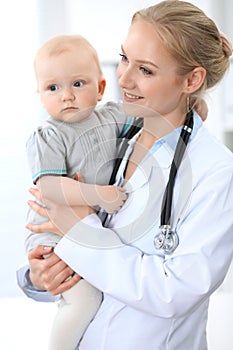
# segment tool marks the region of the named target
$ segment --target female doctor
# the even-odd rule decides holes
[[[188,2],[168,0],[134,14],[128,34],[122,48],[121,59],[118,69],[118,80],[123,93],[123,105],[127,114],[144,117],[144,127],[130,143],[115,180],[124,187],[128,194],[128,198],[123,208],[105,221],[105,228],[92,208],[64,208],[49,202],[49,211],[30,200],[30,207],[51,220],[46,225],[27,227],[36,232],[51,230],[63,237],[50,258],[41,259],[45,251],[39,246],[29,254],[30,279],[37,288],[48,290],[54,295],[59,293],[75,284],[80,276],[104,292],[104,300],[96,316],[89,326],[79,346],[79,350],[155,350],[203,350],[207,348],[206,331],[209,297],[223,281],[231,262],[233,250],[233,154],[207,132],[199,117],[190,104],[190,100],[201,98],[205,90],[213,87],[221,80],[229,65],[229,60],[232,50],[228,40],[220,34],[214,23],[199,9]],[[35,188],[32,192],[37,199],[42,200],[40,193]],[[73,270],[77,272],[75,276],[65,281]],[[31,287],[31,292],[35,293],[36,287]]]

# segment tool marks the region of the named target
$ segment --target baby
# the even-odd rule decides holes
[[[106,83],[101,71],[100,65],[96,51],[86,39],[77,35],[61,35],[48,40],[39,50],[36,55],[34,65],[38,91],[42,103],[49,116],[47,120],[31,135],[27,143],[27,154],[34,184],[40,188],[44,197],[64,205],[72,206],[83,205],[93,206],[97,209],[101,208],[110,214],[120,209],[127,197],[122,188],[115,186],[103,186],[108,183],[112,172],[117,150],[117,140],[124,135],[134,119],[125,116],[119,104],[109,103],[96,109],[97,104],[102,98]],[[62,294],[58,312],[53,325],[50,340],[50,350],[74,350],[81,338],[86,328],[96,313],[102,300],[102,293],[82,278],[79,283],[71,289]],[[49,232],[41,233],[35,233],[29,232],[25,240],[26,250],[30,250],[37,245],[51,246],[55,247],[59,240],[59,236]],[[44,219],[30,210],[27,221],[34,224],[42,223]],[[85,183],[73,180],[81,177],[85,178]]]

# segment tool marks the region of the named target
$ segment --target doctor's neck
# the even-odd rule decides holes
[[[176,129],[184,124],[186,116],[186,113],[182,113],[178,117],[171,119],[173,118],[167,118],[166,116],[162,116],[158,114],[150,118],[144,118],[144,122],[143,131],[141,137],[141,141],[143,138],[143,134],[150,139],[154,138],[154,142],[155,142],[160,139],[172,132]]]

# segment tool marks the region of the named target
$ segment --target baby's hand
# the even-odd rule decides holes
[[[99,201],[98,205],[106,211],[107,213],[112,214],[117,211],[122,207],[124,203],[127,199],[127,195],[122,187],[110,186],[98,186],[97,190],[99,199]]]

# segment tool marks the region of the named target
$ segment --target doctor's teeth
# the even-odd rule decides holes
[[[126,97],[133,99],[139,99],[139,97],[137,96],[126,93],[125,92]]]

